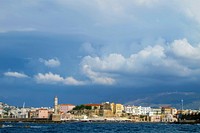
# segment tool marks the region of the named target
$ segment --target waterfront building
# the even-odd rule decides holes
[[[161,113],[167,115],[165,114],[169,114],[176,115],[177,114],[177,110],[178,109],[174,108],[168,106],[164,106],[166,107],[161,107]]]
[[[195,110],[187,109],[185,110],[179,110],[178,109],[177,114],[185,114],[183,115],[187,114],[185,115],[192,114],[196,113],[196,114],[200,113],[200,110]]]
[[[60,104],[58,107],[59,111],[62,113],[67,113],[69,111],[74,110],[72,109],[76,106],[75,105],[69,104]]]
[[[151,115],[152,114],[151,111],[151,107],[144,107],[140,106],[138,107],[139,111],[139,115]]]
[[[132,115],[131,118],[132,121],[137,122],[149,122],[150,120],[149,121],[150,117],[146,115]]]
[[[100,116],[109,117],[115,117],[113,116],[118,117],[122,116],[124,108],[123,105],[118,103],[118,104],[106,102],[104,103],[102,103],[100,107],[100,111],[99,112]]]
[[[166,123],[171,122],[177,122],[177,118],[176,118],[171,114],[166,114],[162,116],[162,120],[160,121],[164,122],[168,122]]]
[[[114,107],[114,112],[115,116],[119,116],[117,117],[122,116],[124,108],[122,104],[115,104]]]
[[[36,110],[30,110],[28,113],[28,118],[36,118],[37,114],[36,116]]]
[[[73,118],[73,117],[74,116],[69,113],[68,112],[72,110],[74,110],[72,109],[76,106],[75,105],[69,104],[59,104],[58,108],[59,110],[59,112],[61,116],[60,115],[62,121],[63,120],[69,120]]]
[[[151,116],[150,117],[150,122],[161,122],[161,115],[153,115]]]
[[[105,117],[113,117],[114,116],[113,112],[114,108],[113,103],[105,102],[106,103],[102,103],[102,105],[100,107],[99,115]]]
[[[29,109],[27,108],[21,108],[20,111],[21,109],[20,113],[21,111],[20,116],[22,118],[28,118],[28,113]]]
[[[124,109],[125,113],[131,114],[134,115],[146,115],[150,116],[154,114],[153,113],[151,107],[147,107],[137,106],[133,106],[127,105],[129,106],[124,106]]]
[[[125,113],[129,114],[133,114],[133,106],[128,105],[123,107],[125,108],[124,109]]]
[[[8,117],[11,118],[24,118],[25,116],[25,112],[21,111],[21,109],[17,108],[13,109],[10,109],[8,112]]]
[[[134,115],[139,115],[139,111],[138,107],[133,105],[134,106],[126,105],[128,106],[124,106],[124,109],[125,113],[126,113]]]
[[[41,109],[36,110],[36,115],[37,117],[35,118],[49,118],[48,110],[46,109],[41,108]]]
[[[153,114],[154,115],[161,115],[162,111],[161,113],[161,108],[152,108],[151,111]]]
[[[14,107],[10,108],[11,109],[7,112],[8,116],[6,117],[13,118],[28,118],[29,114],[28,116],[28,113],[30,109],[28,108],[17,108]]]

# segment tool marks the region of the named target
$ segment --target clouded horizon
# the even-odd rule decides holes
[[[21,0],[17,1],[5,0],[0,0],[0,74],[1,72],[0,81],[1,87],[0,100],[17,105],[23,104],[24,100],[30,106],[52,106],[53,96],[58,95],[60,102],[77,104],[86,103],[111,101],[116,102],[138,104],[139,99],[144,99],[150,96],[154,97],[163,94],[177,94],[184,98],[189,94],[193,95],[195,92],[197,98],[192,100],[188,97],[188,102],[194,102],[199,100],[200,74],[200,13],[198,13],[200,2],[196,0],[192,1],[186,0],[158,1],[160,0],[95,0],[91,1],[87,0],[83,1],[79,0],[59,0],[53,1],[43,0],[29,1]],[[174,104],[166,101],[160,104]],[[177,99],[172,102],[180,103],[180,99]]]

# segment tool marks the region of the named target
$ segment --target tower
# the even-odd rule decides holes
[[[58,112],[58,99],[57,95],[54,99],[54,112],[52,116],[52,121],[61,121],[61,117],[59,113]]]
[[[54,114],[58,114],[58,98],[57,95],[54,99]]]

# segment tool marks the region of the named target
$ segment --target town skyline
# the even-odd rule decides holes
[[[154,106],[164,104],[169,104],[173,106],[179,107],[182,99],[184,99],[184,106],[188,108],[199,108],[200,106],[200,46],[200,14],[198,10],[200,2],[196,0],[192,1],[186,0],[182,1],[174,0],[170,1],[146,0],[126,0],[125,2],[121,0],[100,0],[86,1],[78,0],[74,1],[70,0],[45,1],[41,0],[33,1],[18,0],[20,1],[0,0],[0,101],[18,106],[24,103],[31,106],[50,106],[52,102],[51,98],[56,95],[60,98],[62,103],[71,103],[75,104],[88,103],[100,103],[106,101],[113,101],[119,103],[136,105],[135,104]]]
[[[199,118],[200,110],[188,109],[183,109],[183,100],[181,100],[182,106],[180,110],[176,108],[168,106],[154,107],[146,106],[124,105],[120,103],[109,102],[109,101],[97,104],[91,103],[87,104],[75,105],[66,103],[64,104],[59,103],[59,99],[56,95],[54,98],[54,107],[25,107],[25,102],[22,107],[18,107],[10,105],[0,102],[0,121],[3,122],[11,121],[14,122],[33,122],[38,123],[71,122],[75,122],[73,121],[82,122],[139,122],[145,122],[162,123],[160,122],[169,123],[199,123]]]

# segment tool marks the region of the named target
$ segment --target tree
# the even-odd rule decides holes
[[[92,109],[91,106],[79,105],[77,105],[77,106],[72,109],[75,110],[85,110],[83,109],[91,110]]]

